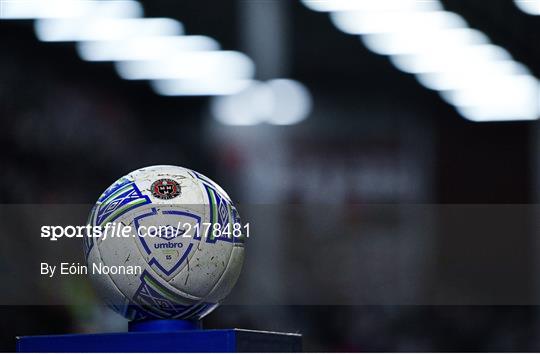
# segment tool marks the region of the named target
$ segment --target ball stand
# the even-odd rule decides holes
[[[130,321],[128,324],[128,332],[173,332],[177,331],[198,330],[202,330],[202,321],[192,320],[166,320],[165,319],[161,320]]]
[[[128,332],[120,333],[86,334],[53,335],[37,336],[27,336],[17,337],[17,352],[126,352],[124,353],[135,352],[141,353],[148,352],[302,352],[302,336],[298,334],[260,331],[240,329],[203,329],[201,321],[179,320],[147,320],[130,322],[128,326]]]

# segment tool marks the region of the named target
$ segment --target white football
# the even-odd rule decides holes
[[[90,214],[88,224],[105,230],[100,237],[85,237],[85,254],[89,273],[93,283],[108,305],[129,319],[136,320],[152,318],[200,319],[213,310],[228,294],[235,284],[242,268],[244,253],[245,225],[241,225],[238,213],[226,192],[217,184],[203,175],[189,169],[175,166],[153,166],[137,170],[119,179],[101,195]],[[127,227],[128,235],[120,236],[119,227]],[[104,225],[115,226],[107,229]]]

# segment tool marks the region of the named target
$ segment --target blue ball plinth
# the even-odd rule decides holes
[[[130,321],[128,325],[128,332],[172,332],[176,331],[197,330],[202,330],[202,322],[197,320],[173,320],[161,319],[159,320],[152,320],[134,321]]]
[[[98,353],[109,352],[139,353],[152,352],[156,353],[163,352],[296,352],[302,351],[302,336],[298,334],[270,332],[239,329],[202,330],[201,321],[171,320],[149,320],[129,323],[129,332],[121,333],[51,335],[41,336],[27,336],[17,337],[17,352],[57,353],[66,352]]]

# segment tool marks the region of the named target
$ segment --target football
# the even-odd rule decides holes
[[[85,239],[84,246],[88,272],[97,291],[111,308],[131,320],[159,318],[176,319],[200,319],[212,311],[229,293],[235,284],[242,268],[247,225],[241,224],[239,215],[228,194],[216,183],[207,177],[190,169],[174,166],[151,166],[134,171],[116,181],[100,196],[89,215],[88,224],[93,231]]]

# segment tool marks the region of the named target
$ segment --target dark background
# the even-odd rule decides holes
[[[36,39],[31,21],[0,21],[0,199],[4,204],[92,203],[107,186],[125,173],[148,165],[169,164],[189,167],[214,178],[237,200],[244,203],[297,204],[331,203],[341,205],[358,203],[505,204],[537,203],[538,122],[473,123],[463,119],[434,92],[423,89],[412,76],[398,72],[387,59],[369,52],[356,37],[343,34],[334,27],[326,14],[313,12],[299,3],[282,1],[285,56],[279,67],[281,76],[295,79],[308,86],[314,100],[313,112],[306,121],[296,126],[225,127],[214,121],[208,110],[209,98],[168,98],[155,95],[147,83],[124,81],[117,76],[112,64],[82,62],[71,43],[42,43]],[[515,286],[527,301],[496,306],[409,305],[402,304],[339,306],[225,305],[207,318],[206,327],[237,327],[300,332],[305,335],[305,349],[317,351],[540,351],[536,285],[539,277],[535,269],[536,249],[532,215],[524,215],[522,230],[494,238],[480,231],[476,239],[461,239],[445,220],[438,222],[435,245],[425,247],[421,238],[412,240],[410,248],[442,260],[433,262],[435,269],[418,268],[432,277],[425,287],[441,287],[459,291],[460,287],[475,287],[465,279],[455,280],[454,258],[479,277],[496,271],[500,284]],[[540,77],[540,50],[537,39],[540,19],[520,12],[509,0],[445,0],[445,7],[464,16],[473,28],[481,29]],[[146,17],[171,17],[182,21],[189,34],[204,34],[218,40],[224,49],[242,50],[256,58],[244,34],[253,24],[245,15],[245,8],[261,2],[143,0]],[[97,318],[60,306],[2,306],[0,316],[0,349],[14,351],[14,336],[100,330],[99,323],[115,321],[102,314]],[[258,275],[242,275],[238,292],[244,296],[257,296],[267,286],[257,270],[245,269]],[[287,273],[287,266],[306,251],[291,244],[280,267]],[[384,218],[368,226],[384,235],[393,233],[392,222]],[[369,171],[375,177],[365,186],[354,186],[357,171]],[[499,268],[486,267],[479,259],[493,259]],[[323,276],[312,281],[324,288],[328,284]],[[277,181],[270,172],[273,168],[286,177]],[[375,244],[370,254],[376,259],[378,249],[387,246]],[[421,230],[424,220],[412,220],[413,227]],[[267,194],[257,195],[253,190],[260,186]],[[269,245],[254,246],[254,255]],[[268,79],[269,74],[262,69],[259,79]],[[97,328],[83,323],[91,317]],[[466,256],[460,251],[465,243],[469,250]],[[497,279],[485,287],[495,290]],[[3,240],[17,236],[2,233]],[[448,279],[432,279],[446,273]],[[272,247],[287,247],[276,241]],[[278,153],[286,157],[276,162]],[[368,244],[352,242],[360,248]]]

